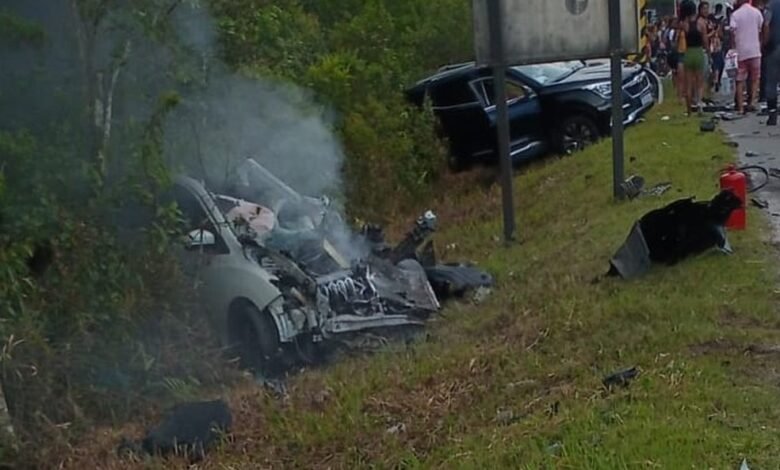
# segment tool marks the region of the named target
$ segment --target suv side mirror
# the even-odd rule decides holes
[[[200,248],[204,248],[211,247],[216,245],[216,236],[211,232],[204,229],[196,229],[188,233],[185,242],[186,249],[193,250]]]

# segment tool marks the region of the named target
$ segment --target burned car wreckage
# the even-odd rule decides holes
[[[430,238],[436,226],[436,216],[430,211],[421,216],[403,240],[397,246],[387,246],[380,228],[368,225],[358,232],[351,231],[326,197],[316,198],[301,195],[252,159],[247,159],[238,168],[221,194],[212,193],[200,182],[185,176],[176,178],[172,194],[185,223],[186,241],[181,255],[183,268],[196,282],[208,312],[224,343],[236,352],[245,367],[262,370],[293,360],[316,361],[319,345],[330,339],[346,338],[363,331],[423,324],[426,319],[441,307],[436,292],[442,295],[462,292],[470,287],[489,286],[494,280],[488,275],[466,265],[437,265]]]

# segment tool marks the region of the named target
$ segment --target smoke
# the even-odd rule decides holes
[[[218,59],[214,23],[205,10],[182,6],[174,18],[176,31],[183,42],[198,57],[197,86],[182,95],[182,101],[169,116],[165,126],[165,155],[171,168],[202,180],[214,191],[221,190],[230,179],[234,170],[247,158],[252,158],[302,195],[313,196],[328,195],[338,205],[344,198],[341,172],[344,156],[341,144],[333,134],[329,110],[317,102],[313,93],[289,83],[283,83],[269,79],[248,78],[234,72]],[[370,249],[356,240],[350,227],[339,217],[329,223],[329,239],[349,262],[366,257]]]
[[[210,189],[220,192],[235,168],[247,158],[253,158],[301,194],[312,196],[328,195],[338,206],[344,199],[342,168],[344,157],[342,146],[332,131],[333,113],[316,99],[313,93],[289,83],[243,75],[231,69],[219,59],[218,32],[207,8],[194,2],[181,2],[167,19],[173,29],[164,38],[150,36],[143,27],[127,20],[132,5],[113,11],[100,23],[94,54],[95,71],[101,73],[106,85],[117,66],[117,58],[128,42],[133,46],[122,66],[113,98],[113,123],[108,155],[110,181],[118,181],[134,168],[145,125],[153,115],[162,95],[175,91],[180,103],[164,117],[162,140],[165,162],[172,173],[183,173],[205,182]],[[78,19],[67,3],[53,0],[32,3],[22,0],[8,0],[9,10],[40,25],[47,35],[44,46],[33,50],[0,45],[5,70],[0,75],[0,127],[32,129],[49,142],[55,135],[63,137],[54,147],[72,149],[69,158],[55,159],[49,168],[38,168],[43,175],[56,174],[67,191],[89,187],[78,162],[87,161],[91,150],[84,146],[92,117],[83,112],[88,102],[82,57],[75,31]],[[123,199],[124,208],[117,225],[135,226],[145,222],[146,212]],[[346,239],[348,231],[346,224],[338,231]]]
[[[341,169],[344,157],[342,147],[332,132],[327,109],[317,104],[312,93],[290,84],[265,79],[245,78],[233,72],[216,57],[216,35],[213,22],[205,10],[182,5],[174,19],[180,39],[200,58],[197,73],[198,87],[182,95],[182,101],[170,115],[165,126],[165,155],[171,167],[203,180],[214,189],[222,187],[232,170],[246,158],[253,158],[300,193],[315,196],[327,193],[339,200],[342,196]]]

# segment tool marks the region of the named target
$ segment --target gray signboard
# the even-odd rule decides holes
[[[504,47],[504,59],[501,63],[510,65],[605,57],[610,54],[609,19],[609,0],[473,0],[476,56],[479,65],[493,65],[497,63],[491,56],[489,20],[487,13],[487,2],[498,2]],[[636,0],[620,0],[621,28],[621,44],[624,53],[637,52],[639,41],[639,20]]]

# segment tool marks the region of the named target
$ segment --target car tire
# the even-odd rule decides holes
[[[253,304],[246,302],[233,309],[229,317],[229,333],[233,349],[239,358],[240,367],[265,375],[274,373],[278,367],[282,364],[279,334],[276,325],[268,312],[261,311]]]
[[[599,129],[596,123],[592,118],[585,114],[574,114],[566,117],[560,124],[556,130],[555,143],[558,152],[562,154],[569,154],[583,149],[595,143],[599,139],[600,135]]]

